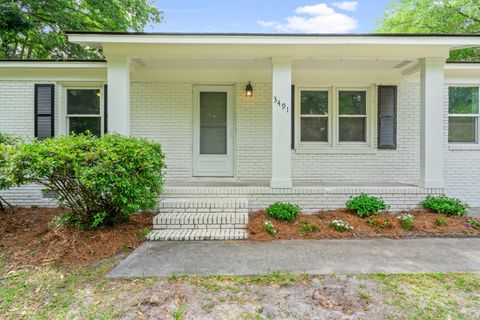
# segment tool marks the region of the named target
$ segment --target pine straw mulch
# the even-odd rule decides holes
[[[469,230],[466,225],[463,217],[446,217],[440,214],[425,210],[413,210],[404,212],[412,214],[415,219],[413,230],[409,231],[402,228],[398,217],[401,213],[392,214],[388,213],[382,215],[388,220],[393,227],[380,229],[373,227],[366,222],[364,218],[360,218],[348,209],[338,209],[312,214],[300,214],[294,222],[279,221],[267,216],[263,210],[254,213],[250,213],[248,226],[249,240],[260,241],[304,239],[359,239],[377,238],[382,237],[396,239],[422,237],[453,237],[480,236],[479,230]],[[340,232],[336,231],[329,226],[330,222],[337,219],[344,220],[354,229],[350,232]],[[271,221],[277,231],[276,236],[272,236],[265,231],[262,223],[266,220]],[[313,232],[301,233],[301,225],[305,222],[317,225],[317,231]],[[440,217],[444,219],[448,222],[448,226],[439,227],[435,225],[435,220]]]
[[[66,211],[61,209],[41,208],[15,208],[14,214],[10,210],[0,213],[0,251],[3,259],[10,267],[21,266],[33,267],[50,263],[55,263],[70,269],[74,269],[104,258],[115,255],[123,251],[136,248],[142,242],[146,228],[151,229],[153,213],[145,213],[134,215],[129,222],[124,223],[113,228],[106,228],[84,232],[68,227],[52,228],[47,225],[57,215]]]

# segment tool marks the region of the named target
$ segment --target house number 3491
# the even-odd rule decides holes
[[[275,96],[274,97],[274,104],[278,105],[278,107],[279,107],[283,110],[285,110],[288,114],[289,110],[289,109],[286,103],[282,102],[280,99]]]

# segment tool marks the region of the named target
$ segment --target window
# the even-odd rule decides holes
[[[103,131],[103,123],[102,118],[103,114],[101,109],[101,90],[97,88],[93,89],[66,89],[66,112],[68,133],[75,133],[77,134],[89,131],[93,134],[100,137]]]
[[[338,93],[338,132],[339,142],[366,142],[367,115],[366,110],[367,103],[366,102],[366,91],[362,90],[362,91],[355,90],[355,91],[340,90]]]
[[[301,142],[328,142],[328,124],[329,102],[329,95],[328,91],[310,91],[305,90],[300,92],[300,105],[301,109],[300,116],[300,122]]]
[[[448,138],[450,143],[476,143],[478,134],[479,101],[479,87],[449,87],[449,127]]]

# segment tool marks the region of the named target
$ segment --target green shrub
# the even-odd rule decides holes
[[[364,193],[357,196],[351,196],[349,200],[346,203],[347,208],[351,210],[356,212],[358,216],[363,217],[368,217],[372,215],[379,214],[380,212],[389,208],[381,198],[370,196]]]
[[[16,151],[16,144],[22,140],[20,138],[9,134],[0,133],[0,190],[5,190],[10,188],[15,185],[15,180],[12,174],[11,159],[14,155]],[[12,207],[4,198],[0,196],[0,211],[4,210],[4,204]]]
[[[468,205],[460,200],[455,198],[451,198],[444,196],[428,196],[421,202],[421,206],[426,209],[429,209],[435,212],[443,214],[447,216],[465,216],[467,213]]]
[[[296,204],[277,202],[270,205],[270,206],[266,208],[266,214],[271,217],[278,220],[287,221],[291,222],[295,220],[300,210],[300,209]]]
[[[263,225],[265,229],[270,235],[275,236],[277,232],[273,225],[274,224],[270,221],[265,221],[264,220]]]
[[[448,225],[448,221],[443,218],[437,218],[435,221],[435,225],[439,227],[449,226]]]
[[[143,139],[125,137],[118,134],[108,134],[101,139],[92,135],[82,134],[83,135],[60,136],[55,138],[18,144],[18,151],[12,159],[11,164],[15,171],[16,182],[32,182],[40,184],[59,195],[59,204],[71,210],[60,221],[73,225],[80,229],[89,229],[104,226],[112,226],[129,219],[132,214],[140,210],[152,209],[156,206],[163,184],[164,157],[160,144]]]
[[[414,222],[414,216],[410,214],[406,213],[404,213],[399,216],[399,217],[402,227],[407,230],[411,230],[413,228]]]

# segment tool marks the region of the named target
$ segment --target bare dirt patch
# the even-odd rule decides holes
[[[151,229],[153,213],[145,213],[134,215],[130,221],[112,228],[106,228],[83,232],[70,227],[52,228],[48,224],[55,216],[66,211],[61,209],[39,208],[16,208],[14,213],[9,211],[0,213],[0,249],[6,262],[13,267],[18,266],[37,266],[49,263],[56,263],[69,268],[76,268],[119,253],[125,250],[130,250],[139,246],[147,229]]]
[[[314,214],[300,214],[294,222],[279,221],[267,216],[263,210],[249,214],[249,220],[248,231],[250,240],[264,241],[277,240],[304,239],[347,239],[384,237],[396,239],[415,237],[442,236],[451,236],[480,235],[478,230],[468,229],[463,217],[446,217],[440,214],[425,210],[415,210],[407,212],[413,215],[415,219],[414,228],[410,231],[403,229],[398,217],[401,213],[394,214],[386,213],[383,216],[389,221],[392,226],[388,228],[376,228],[368,224],[365,219],[359,217],[347,209],[339,209],[337,210],[325,211]],[[353,227],[353,231],[349,232],[340,232],[333,230],[330,226],[331,220],[345,220],[349,225]],[[277,232],[274,237],[265,231],[263,224],[267,220],[272,221]],[[317,229],[315,232],[301,232],[301,226],[306,223],[316,225]],[[440,227],[435,225],[435,219],[442,218],[447,221],[448,225]]]

